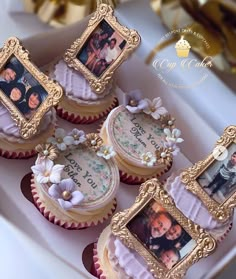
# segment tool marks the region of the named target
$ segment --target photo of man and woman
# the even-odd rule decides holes
[[[197,179],[198,183],[202,186],[209,196],[213,198],[216,202],[221,203],[223,202],[236,191],[236,144],[231,144],[227,151],[228,155],[226,159],[222,161],[217,160]]]
[[[106,70],[119,56],[126,45],[126,41],[104,20],[102,20],[99,25],[89,37],[85,44],[77,55],[77,59],[86,66],[87,69],[93,73],[96,77],[100,77]]]
[[[128,223],[127,227],[132,234],[157,258],[159,262],[163,264],[166,268],[170,270],[172,268],[190,252],[191,252],[196,245],[196,243],[191,237],[173,217],[159,204],[154,200],[153,200],[146,205],[142,211],[141,211]]]
[[[7,96],[26,119],[30,119],[35,113],[45,99],[47,98],[48,94],[46,91],[39,83],[25,68],[16,57],[12,57],[6,64],[0,72],[0,90]]]

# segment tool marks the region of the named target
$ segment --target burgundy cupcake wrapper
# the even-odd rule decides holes
[[[92,275],[100,279],[109,279],[104,273],[104,271],[102,269],[101,264],[99,260],[97,249],[97,243],[98,242],[94,243],[93,254],[93,266],[91,270]],[[233,225],[233,223],[231,223],[228,228],[226,232],[218,239],[217,238],[217,243],[221,243],[227,236],[231,230]]]
[[[131,175],[126,172],[119,170],[120,176],[120,181],[126,184],[131,185],[137,185],[141,184],[150,179],[154,178],[158,178],[162,175],[169,171],[172,165],[171,163],[169,166],[160,173],[151,177],[147,178],[144,178],[136,176]]]
[[[233,224],[234,223],[230,223],[230,224],[227,230],[220,238],[216,239],[217,243],[221,243],[228,235],[231,230],[232,230]]]
[[[112,103],[106,110],[107,111],[102,112],[99,114],[95,116],[83,116],[77,115],[77,116],[72,113],[70,113],[63,109],[62,107],[58,106],[56,108],[57,114],[62,118],[74,124],[90,124],[95,122],[100,119],[101,119],[109,114],[110,111],[118,105],[118,99],[116,98],[115,97]],[[79,109],[78,112],[79,114]]]
[[[0,149],[0,156],[1,156],[8,159],[27,159],[32,157],[36,155],[38,153],[34,150],[28,151],[25,151],[21,152],[23,151],[18,152],[14,151],[7,151]]]
[[[31,179],[31,190],[34,202],[38,209],[45,218],[52,223],[59,226],[69,230],[75,230],[86,229],[84,228],[95,226],[100,224],[107,220],[110,216],[111,217],[116,209],[117,205],[116,199],[113,200],[113,202],[112,206],[110,210],[106,215],[102,217],[102,220],[99,220],[95,222],[83,222],[79,223],[73,222],[67,222],[60,220],[58,220],[54,213],[53,213],[46,208],[45,204],[41,201],[34,183],[34,179]]]
[[[103,270],[102,270],[100,262],[98,256],[97,247],[97,243],[94,243],[93,254],[94,269],[92,270],[94,271],[92,275],[93,275],[98,278],[101,279],[110,279],[108,278],[103,274]]]

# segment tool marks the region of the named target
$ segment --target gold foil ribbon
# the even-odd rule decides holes
[[[209,48],[204,47],[204,44],[198,39],[192,35],[187,33],[184,34],[185,39],[188,40],[194,52],[195,52],[202,57],[209,56],[213,56],[217,67],[222,70],[229,70],[234,73],[236,68],[236,7],[236,3],[230,0],[227,1],[219,0],[150,0],[151,7],[157,15],[161,17],[163,24],[169,28],[169,30],[175,30],[180,28],[189,29],[203,36],[209,45]],[[172,44],[179,39],[182,34],[181,33],[172,38],[164,42],[158,43],[148,56],[146,60],[146,64],[150,64],[158,52],[164,48]]]
[[[59,27],[77,22],[96,10],[97,5],[101,3],[105,3],[109,4],[114,8],[119,0],[23,0],[25,11],[29,12],[33,12],[37,14],[41,21],[49,24],[55,27]]]

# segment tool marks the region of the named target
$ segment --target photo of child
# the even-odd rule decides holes
[[[0,73],[0,90],[13,102],[16,107],[23,115],[26,119],[30,119],[35,113],[45,99],[47,98],[48,94],[46,91],[38,82],[24,67],[16,57],[13,57],[5,66],[3,70]]]
[[[96,77],[100,77],[111,64],[118,58],[122,51],[125,46],[126,42],[105,20],[102,20],[99,25],[95,30],[89,37],[84,46],[81,50],[76,56],[78,60],[84,64]]]
[[[233,143],[228,149],[228,154],[227,158],[223,161],[215,161],[197,180],[198,182],[204,189],[208,194],[211,197],[216,201],[220,203],[224,202],[227,198],[235,192],[236,188],[236,147]]]
[[[132,234],[163,264],[169,269],[170,269],[177,263],[187,255],[196,245],[195,241],[191,237],[171,215],[159,204],[153,200],[127,224],[127,227]]]

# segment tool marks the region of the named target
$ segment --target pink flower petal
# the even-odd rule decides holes
[[[52,172],[51,171],[52,169],[54,164],[53,161],[49,160],[51,159],[47,159],[41,164],[44,165],[44,171]]]
[[[49,177],[45,177],[45,175],[40,173],[40,175],[39,173],[36,177],[37,182],[41,184],[45,184],[49,182]]]
[[[64,199],[58,199],[58,201],[60,205],[63,209],[68,210],[72,208],[73,206],[71,202],[63,200]]]
[[[126,108],[129,112],[133,113],[137,113],[141,112],[141,109],[140,108],[127,105]]]
[[[59,188],[57,184],[53,184],[48,190],[49,195],[54,198],[57,199],[61,198],[62,193],[60,187]]]
[[[55,132],[55,137],[58,138],[64,138],[66,134],[65,130],[61,128],[57,128]]]
[[[162,106],[162,101],[160,97],[156,97],[158,98],[153,99],[153,103],[154,107],[158,108]]]
[[[72,199],[71,197],[70,201],[72,204],[73,205],[77,205],[81,203],[84,199],[84,195],[79,191],[74,191],[72,194]]]
[[[66,136],[66,138],[65,136],[63,140],[66,145],[70,145],[74,143],[74,138],[71,136]]]
[[[67,191],[71,193],[76,189],[76,185],[75,184],[71,178],[67,178],[69,179],[64,179],[59,183],[59,187],[60,187],[62,191]]]
[[[61,179],[61,174],[64,168],[64,165],[56,164],[58,165],[53,166],[53,167],[50,174],[50,181],[53,183],[59,183]]]
[[[167,108],[161,107],[159,107],[158,110],[157,110],[160,115],[164,115],[168,113],[169,112],[165,109]]]

